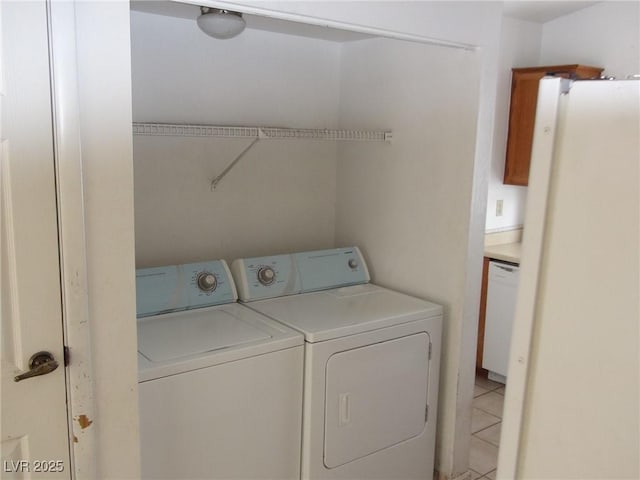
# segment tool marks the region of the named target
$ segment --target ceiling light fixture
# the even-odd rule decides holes
[[[221,9],[205,7],[201,7],[201,14],[197,19],[197,23],[200,29],[208,35],[218,39],[227,39],[232,38],[238,35],[245,29],[246,23],[242,17],[242,13]]]

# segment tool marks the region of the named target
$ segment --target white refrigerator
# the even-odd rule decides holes
[[[640,345],[640,80],[603,81],[568,81],[560,79],[543,79],[540,84],[527,203],[519,284],[512,340],[497,477],[501,479],[616,478],[640,478]]]

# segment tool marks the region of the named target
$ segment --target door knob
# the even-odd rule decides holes
[[[21,374],[14,377],[14,381],[18,382],[25,379],[50,373],[58,367],[58,363],[50,352],[42,351],[32,355],[29,361],[29,370]]]

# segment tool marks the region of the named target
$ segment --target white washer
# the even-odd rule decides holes
[[[303,339],[301,334],[236,303],[237,293],[225,261],[201,263],[136,270],[138,323],[139,395],[142,478],[193,479],[294,479],[299,478],[302,407]]]
[[[442,319],[441,306],[368,283],[369,275],[364,260],[357,247],[238,260],[233,262],[232,269],[241,300],[256,311],[300,331],[305,337],[304,407],[301,478],[306,479],[429,479],[433,476]]]

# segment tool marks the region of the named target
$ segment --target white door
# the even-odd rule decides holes
[[[2,33],[0,98],[2,113],[2,126],[0,131],[1,235],[1,329],[2,341],[1,370],[1,478],[70,478],[69,432],[67,419],[57,221],[47,23],[47,8],[45,2],[25,2],[1,1],[0,8]],[[40,365],[39,371],[48,373],[16,381],[15,377],[30,370],[30,359],[36,352],[48,352],[60,366],[51,372],[51,362]]]

